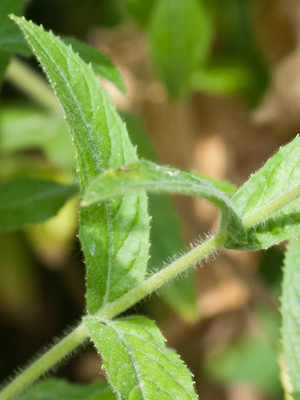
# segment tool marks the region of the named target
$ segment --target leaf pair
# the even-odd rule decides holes
[[[91,206],[80,208],[80,237],[87,266],[87,306],[90,314],[94,314],[106,304],[114,301],[144,281],[148,257],[149,221],[145,190],[200,195],[214,203],[222,212],[222,230],[227,236],[226,247],[240,249],[253,249],[265,248],[288,238],[299,236],[299,181],[297,173],[299,169],[299,137],[283,148],[230,199],[219,189],[198,176],[167,167],[162,167],[145,161],[139,162],[134,148],[131,144],[124,126],[90,66],[85,63],[57,38],[31,23],[14,17],[24,32],[30,44],[43,66],[62,106],[74,141],[80,186],[86,202],[90,202]],[[190,374],[171,351],[165,349],[163,341],[154,324],[147,319],[137,318],[114,321],[102,321],[97,317],[91,316],[84,319],[90,334],[103,358],[110,381],[121,398],[148,399],[159,390],[166,391],[165,398],[196,398],[192,385]],[[153,373],[161,366],[159,376],[152,382],[144,368],[144,363],[151,364]],[[119,356],[126,364],[124,371],[118,368]],[[179,375],[170,367],[170,362],[178,367]],[[119,354],[114,350],[114,345],[118,348]]]

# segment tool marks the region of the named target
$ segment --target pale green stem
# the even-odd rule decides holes
[[[104,306],[97,314],[100,318],[105,319],[113,318],[130,307],[137,302],[160,287],[164,284],[220,247],[226,243],[227,235],[221,233],[204,242],[192,250],[188,253],[172,263],[167,267],[149,278],[140,285],[127,293],[115,301]],[[79,345],[83,341],[89,336],[83,322],[78,327],[38,359],[11,382],[0,394],[1,400],[10,400],[31,384]]]
[[[141,284],[113,302],[106,305],[95,314],[100,318],[105,319],[111,319],[135,304],[149,294],[153,292],[185,270],[227,243],[228,235],[226,232],[221,232],[217,235],[212,237],[195,248],[188,253],[172,263],[164,269],[153,275]],[[83,322],[77,328],[48,351],[17,377],[0,393],[1,400],[10,400],[31,384],[84,341],[89,336]],[[271,215],[296,199],[300,196],[300,185],[286,193],[243,221],[245,227],[248,228],[262,222]]]
[[[42,356],[35,361],[12,381],[0,394],[0,400],[11,400],[26,388],[36,381],[37,379],[51,368],[78,346],[86,339],[88,338],[88,332],[83,322],[81,324],[50,349]]]
[[[6,77],[9,81],[30,98],[34,101],[48,109],[52,110],[56,112],[62,112],[61,108],[52,90],[48,85],[45,79],[36,72],[26,64],[16,58],[13,58],[8,67],[6,73]]]
[[[228,238],[228,234],[220,233],[217,235],[212,237],[172,263],[162,270],[153,275],[137,287],[131,290],[121,297],[113,302],[107,304],[95,314],[104,319],[111,319],[135,304],[149,294],[155,291],[175,277],[207,256],[225,244]]]
[[[243,224],[245,228],[249,228],[258,224],[262,222],[276,212],[280,210],[285,206],[289,204],[300,196],[300,185],[297,185],[296,187],[289,191],[270,203],[266,206],[260,209],[260,210],[248,217],[243,220]]]

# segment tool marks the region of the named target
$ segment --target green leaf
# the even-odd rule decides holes
[[[251,336],[247,336],[239,339],[224,349],[210,354],[204,363],[205,370],[211,378],[220,383],[227,386],[236,383],[247,383],[257,388],[271,398],[283,398],[280,380],[280,372],[278,362],[278,345],[279,325],[280,321],[279,314],[264,308],[256,310],[256,316],[259,327]]]
[[[82,191],[84,192],[90,181],[100,173],[109,168],[115,168],[138,160],[135,149],[130,142],[125,126],[118,115],[107,94],[103,89],[98,78],[94,74],[92,68],[81,60],[79,56],[73,53],[72,49],[64,44],[56,37],[24,19],[13,17],[23,30],[32,48],[39,59],[64,110],[73,139],[76,154],[77,170]],[[146,193],[141,192],[108,201],[81,210],[79,235],[85,257],[87,272],[87,305],[90,313],[94,313],[105,303],[113,301],[144,280],[149,251],[149,222]]]
[[[37,384],[18,399],[21,400],[114,400],[117,398],[106,382],[100,380],[86,385],[70,383],[62,379],[48,379]]]
[[[185,250],[185,244],[183,239],[182,230],[178,216],[169,195],[161,195],[149,194],[149,213],[152,217],[150,235],[150,257],[148,265],[148,269],[152,272],[163,268],[165,261],[179,252]],[[196,288],[194,270],[189,270],[185,275],[176,280],[172,280],[168,285],[161,288],[160,295],[183,319],[190,322],[196,319],[198,315],[196,301]],[[123,114],[132,142],[136,145],[139,156],[145,158],[155,161],[157,157],[150,141],[143,129],[142,125],[137,117],[131,114]]]
[[[300,270],[300,243],[297,239],[290,242],[290,243],[285,254],[284,272],[281,303],[282,325],[282,336],[283,352],[286,364],[286,371],[289,376],[293,388],[293,392],[300,392],[300,383],[299,379],[300,373],[300,292],[299,288]]]
[[[211,95],[224,96],[247,93],[253,90],[253,85],[256,77],[251,69],[247,64],[242,62],[238,59],[231,59],[221,58],[207,65],[200,67],[193,75],[191,79],[191,85],[194,90],[205,92]]]
[[[169,196],[165,195],[156,196],[155,194],[149,194],[149,212],[152,217],[152,221],[150,235],[151,246],[150,251],[149,270],[156,272],[164,267],[166,261],[175,255],[173,254],[183,253],[185,249],[185,245],[181,231],[180,221]],[[196,285],[194,276],[194,272],[192,269],[178,279],[174,280],[160,289],[160,294],[175,310],[183,319],[189,322],[194,321],[198,316],[196,300]]]
[[[172,1],[158,0],[154,8],[150,18],[149,29],[149,39],[155,66],[159,76],[162,80],[166,87],[170,96],[176,98],[186,95],[190,87],[190,80],[192,75],[198,68],[199,64],[203,63],[207,59],[212,37],[212,23],[210,14],[207,10],[203,0],[176,0]]]
[[[237,64],[244,65],[247,70],[248,79],[246,83],[247,87],[245,92],[251,105],[255,105],[264,93],[267,87],[269,79],[269,72],[255,31],[255,27],[253,11],[253,0],[226,0],[226,7],[223,7],[223,0],[214,0],[209,2],[214,16],[214,23],[218,32],[218,45],[217,58],[224,56],[238,60]]]
[[[154,322],[144,317],[135,316],[113,321],[102,321],[94,317],[86,318],[85,323],[96,346],[104,361],[103,365],[110,381],[117,394],[119,399],[126,400],[171,399],[198,399],[193,387],[192,375],[175,352],[166,348],[164,338]]]
[[[126,0],[126,4],[132,16],[138,23],[141,27],[142,27],[146,26],[149,20],[150,14],[155,0],[146,0],[148,1],[140,0]]]
[[[0,5],[0,54],[2,59],[4,53],[12,53],[17,52],[24,55],[28,55],[31,53],[26,41],[15,24],[9,19],[8,15],[12,13],[17,14],[22,14],[23,9],[26,2],[25,0],[1,0]]]
[[[117,88],[124,94],[126,94],[126,91],[123,80],[115,65],[111,61],[109,57],[98,50],[72,37],[64,37],[63,40],[65,43],[72,46],[74,52],[79,54],[80,57],[87,63],[91,63],[93,70],[97,74],[102,78],[104,78],[116,85]]]
[[[8,153],[16,152],[33,148],[38,148],[44,151],[49,160],[56,165],[62,166],[68,169],[72,168],[74,164],[74,156],[70,138],[65,121],[59,114],[51,113],[36,108],[20,105],[15,107],[12,106],[0,109],[0,127],[1,131],[0,142],[1,151]]]
[[[226,350],[219,354],[211,356],[205,363],[205,369],[210,378],[224,385],[231,385],[235,383],[247,383],[259,389],[265,394],[276,398],[280,394],[279,368],[277,362],[277,352],[275,346],[262,337],[245,338],[230,346]]]
[[[236,249],[244,249],[253,250],[267,248],[288,239],[300,237],[300,160],[299,156],[300,152],[300,138],[298,135],[294,140],[285,146],[280,148],[278,152],[266,162],[266,164],[247,181],[238,191],[233,197],[232,201],[243,220],[243,222],[247,228],[248,242],[246,246],[238,242],[239,236],[236,244],[228,244],[228,247]]]
[[[204,197],[218,207],[223,212],[223,228],[225,229],[235,237],[239,231],[243,232],[243,227],[240,219],[227,196],[216,188],[209,182],[200,178],[196,175],[173,168],[165,166],[160,166],[151,162],[143,160],[137,164],[130,165],[114,170],[109,170],[95,178],[85,192],[82,204],[84,206],[89,206],[102,200],[127,193],[132,193],[144,189],[149,192],[164,193],[174,193]]]
[[[55,215],[58,211],[69,198],[77,193],[76,185],[62,185],[51,181],[29,178],[22,178],[6,182],[0,185],[0,231],[18,229],[27,224],[42,222]]]

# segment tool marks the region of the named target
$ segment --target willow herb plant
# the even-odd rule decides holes
[[[40,62],[60,103],[70,130],[74,146],[81,197],[79,216],[79,236],[86,263],[86,314],[79,325],[14,378],[1,392],[1,400],[13,399],[21,394],[22,399],[35,399],[42,393],[52,394],[52,398],[96,399],[196,399],[192,376],[177,354],[166,347],[165,340],[154,322],[143,316],[118,317],[121,313],[174,278],[221,248],[251,250],[265,249],[288,239],[295,239],[300,236],[300,140],[299,136],[283,147],[230,198],[225,186],[191,173],[139,159],[135,148],[131,143],[125,126],[109,99],[92,67],[59,38],[23,18],[12,16],[23,32],[32,50]],[[211,236],[171,263],[155,273],[147,274],[150,223],[146,192],[177,193],[203,197],[220,209],[222,217],[219,232]],[[300,399],[300,330],[299,291],[295,282],[300,273],[300,246],[296,239],[288,246],[282,299],[283,321],[283,348],[295,399]],[[101,381],[79,389],[59,380],[49,379],[32,387],[34,382],[87,339],[92,341],[100,354],[111,388]],[[65,190],[55,187],[48,190],[60,190],[60,202],[54,207],[58,208],[64,199],[74,193],[74,185]],[[0,190],[11,194],[11,188],[7,185]],[[30,212],[34,212],[34,201]]]

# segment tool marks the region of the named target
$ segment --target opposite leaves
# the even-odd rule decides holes
[[[144,317],[130,317],[118,320],[108,321],[102,321],[95,317],[86,317],[85,323],[96,346],[104,361],[103,365],[110,381],[118,396],[118,400],[151,400],[155,398],[161,400],[190,400],[198,398],[194,390],[191,374],[177,354],[165,346],[165,339],[152,321]]]
[[[13,17],[23,30],[31,47],[41,63],[64,110],[74,143],[77,163],[77,170],[82,191],[84,192],[91,179],[108,168],[114,168],[137,161],[136,151],[130,142],[126,129],[110,100],[90,66],[86,63],[58,38],[24,19]],[[148,260],[149,238],[149,219],[147,209],[147,198],[144,192],[137,193],[108,201],[81,210],[79,235],[85,257],[87,270],[87,305],[90,313],[94,313],[104,304],[114,300],[143,281]]]

